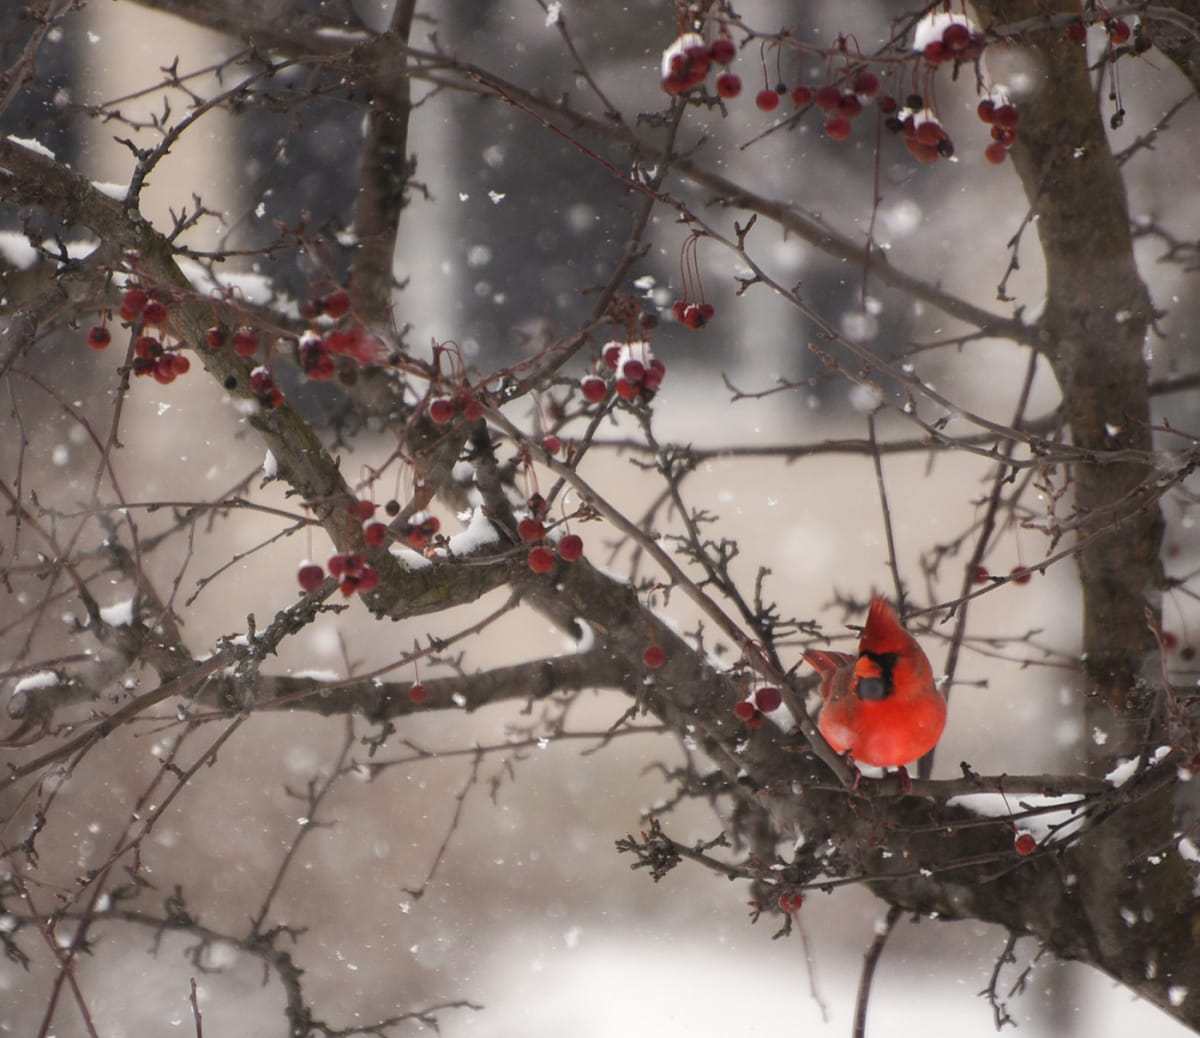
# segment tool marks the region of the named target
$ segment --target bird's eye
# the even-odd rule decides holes
[[[888,695],[884,680],[879,677],[861,677],[857,683],[855,691],[860,699],[866,701],[874,701],[883,700]]]

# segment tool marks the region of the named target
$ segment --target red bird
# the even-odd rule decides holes
[[[912,636],[901,627],[896,615],[882,595],[873,597],[856,655],[818,650],[806,651],[804,659],[821,674],[822,709],[819,718],[819,730],[835,751],[850,754],[855,761],[875,766],[902,766],[931,751],[944,730],[947,710],[945,698],[935,686],[930,661]]]

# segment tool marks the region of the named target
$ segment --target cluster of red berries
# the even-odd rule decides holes
[[[673,302],[672,311],[675,321],[692,330],[698,330],[706,325],[715,315],[715,307],[707,301],[698,303],[681,299]]]
[[[134,341],[134,358],[132,364],[132,371],[135,376],[151,376],[159,383],[165,385],[170,383],[190,369],[190,363],[187,357],[176,350],[167,351],[159,338],[143,335]]]
[[[1128,42],[1132,34],[1131,27],[1123,18],[1106,18],[1103,24],[1111,44],[1118,47]],[[1066,35],[1070,41],[1080,44],[1086,43],[1087,35],[1087,26],[1080,17],[1067,24]],[[1146,50],[1152,45],[1148,39],[1139,33],[1139,40],[1135,42],[1135,48],[1140,52]],[[1140,42],[1144,39],[1145,43]]]
[[[436,517],[425,514],[419,514],[400,524],[393,532],[386,523],[373,520],[379,506],[370,500],[358,498],[350,507],[350,512],[363,523],[363,538],[366,545],[373,548],[384,546],[392,534],[415,551],[422,551],[429,546],[440,530],[440,522]],[[389,501],[385,507],[389,515],[399,514],[400,509],[399,502]]]
[[[977,61],[983,52],[985,41],[982,35],[963,22],[953,20],[944,28],[940,38],[927,42],[922,51],[922,56],[927,63],[934,66],[950,62],[961,63]]]
[[[306,300],[300,307],[301,316],[310,321],[321,316],[325,316],[334,320],[338,320],[350,312],[351,300],[349,293],[339,289],[314,299]]]
[[[190,361],[177,349],[168,349],[161,339],[153,335],[142,334],[134,341],[132,371],[135,376],[150,376],[164,386],[190,370]],[[166,324],[169,314],[163,299],[135,284],[125,289],[122,294],[119,312],[122,321],[139,323],[143,329],[160,327]],[[112,343],[112,334],[104,322],[90,328],[86,336],[87,345],[94,350],[104,350]]]
[[[917,93],[907,97],[903,106],[888,116],[884,125],[890,131],[902,134],[905,146],[913,156],[923,163],[933,163],[940,157],[950,158],[954,153],[954,147],[949,135],[930,109],[926,108],[924,98]]]
[[[350,357],[361,364],[373,364],[378,362],[382,354],[382,345],[361,327],[356,326],[346,329],[332,329],[322,334],[312,329],[307,330],[300,338],[297,348],[297,359],[307,378],[312,381],[329,381],[339,372],[334,357],[338,355]],[[327,308],[326,312],[332,315],[335,311]],[[346,294],[335,292],[335,297]]]
[[[252,370],[249,379],[249,387],[251,392],[265,408],[272,409],[279,407],[284,401],[284,394],[279,388],[270,372],[265,367],[259,366]]]
[[[713,66],[725,67],[736,58],[737,48],[728,36],[719,36],[710,46],[696,31],[681,34],[663,53],[661,68],[661,87],[669,95],[682,94],[703,84]],[[714,88],[718,95],[724,98],[734,98],[741,92],[741,80],[737,75],[726,70],[716,76]]]
[[[221,349],[228,341],[238,356],[245,357],[253,356],[258,350],[260,345],[260,337],[256,330],[248,326],[240,326],[231,333],[227,333],[225,329],[220,326],[212,326],[206,332],[206,343],[209,348],[214,350]]]
[[[168,315],[166,304],[157,294],[153,295],[136,284],[123,291],[119,313],[122,321],[129,322],[139,321],[144,326],[160,326],[166,323]]]
[[[547,539],[547,531],[544,521],[547,510],[545,499],[535,493],[528,501],[530,513],[518,521],[517,533],[522,542],[532,545],[527,558],[527,564],[532,571],[540,574],[550,572],[554,567],[556,557],[567,563],[573,563],[583,556],[585,544],[579,535],[571,533],[564,534],[551,544]]]
[[[300,338],[297,349],[297,359],[307,378],[312,381],[330,381],[338,372],[334,355],[347,355],[364,364],[375,363],[378,359],[381,348],[379,343],[363,329],[357,327],[346,330],[332,330],[322,335],[310,328]]]
[[[359,593],[365,593],[378,586],[378,573],[360,553],[339,553],[330,557],[327,564],[329,574],[339,581],[339,588],[346,597]],[[325,569],[315,562],[306,559],[298,568],[297,575],[299,586],[306,592],[312,592],[320,588],[325,579]]]
[[[764,686],[757,689],[747,698],[736,703],[733,710],[736,717],[750,728],[755,729],[762,727],[765,720],[764,715],[778,709],[782,704],[782,695],[778,688],[771,686]]]
[[[348,597],[357,592],[364,593],[374,589],[378,584],[378,573],[360,553],[342,553],[332,556],[328,561],[328,568],[331,575],[339,580],[339,587],[343,595]]]
[[[1019,113],[1016,107],[1001,94],[983,98],[976,107],[979,119],[991,127],[992,142],[985,150],[985,157],[994,164],[1003,163],[1007,153],[1015,141]]]
[[[602,356],[604,367],[615,374],[614,388],[618,396],[625,400],[651,400],[661,386],[665,373],[665,366],[662,361],[653,356],[649,342],[645,340],[636,340],[625,343],[611,341],[603,347]],[[607,394],[607,385],[598,377],[594,375],[585,378],[580,386],[584,396],[590,402],[602,401]]]
[[[396,535],[415,551],[421,552],[430,545],[440,530],[440,522],[435,516],[425,515],[417,515],[408,521],[399,525]],[[382,524],[372,524],[378,526]]]
[[[1018,564],[1012,568],[1008,575],[1008,579],[1014,584],[1023,585],[1030,583],[1033,573],[1031,569],[1023,565]],[[976,584],[985,584],[991,582],[993,577],[989,570],[982,565],[976,565],[972,572],[972,582]]]
[[[461,391],[451,396],[441,396],[433,398],[428,404],[428,413],[431,420],[439,424],[450,423],[460,416],[469,421],[475,421],[482,417],[484,412],[482,404],[476,396],[467,391]]]
[[[805,85],[797,85],[791,89],[790,94],[794,106],[799,108],[811,104],[825,114],[825,134],[832,139],[840,141],[848,139],[852,131],[852,122],[864,111],[864,106],[878,94],[880,86],[879,78],[871,70],[861,69],[851,77],[846,76],[838,83],[827,83],[815,90]],[[764,91],[758,100],[758,106],[769,111],[777,107],[782,92],[787,93],[787,87],[782,85],[774,91]],[[883,103],[886,109],[889,101],[894,105],[891,98],[885,98]],[[775,94],[774,103],[766,95]]]

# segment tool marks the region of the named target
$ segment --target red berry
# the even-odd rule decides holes
[[[145,305],[141,313],[141,318],[144,324],[149,325],[158,326],[164,324],[167,318],[168,314],[166,306],[160,301],[155,299],[151,299]]]
[[[419,682],[414,682],[409,690],[409,695],[410,701],[414,704],[421,704],[427,701],[429,695],[427,687],[423,684]]]
[[[952,58],[952,54],[942,41],[938,40],[934,40],[927,44],[923,51],[923,56],[926,62],[932,65],[937,65],[949,60]]]
[[[768,713],[777,709],[782,705],[782,695],[778,688],[768,686],[757,689],[754,696],[758,709],[764,713]]]
[[[994,114],[994,120],[995,124],[1006,129],[1013,129],[1017,126],[1019,119],[1019,113],[1017,107],[1011,104],[1007,103],[996,107]]]
[[[606,345],[603,350],[602,357],[604,365],[610,370],[615,371],[617,367],[622,349],[619,343],[613,342]]]
[[[990,124],[995,123],[995,116],[996,106],[993,100],[989,98],[984,98],[978,104],[976,109],[978,118],[985,123]]]
[[[832,111],[836,109],[841,99],[842,93],[838,87],[831,84],[826,84],[818,89],[814,96],[814,101],[817,107],[825,111]]]
[[[1013,583],[1020,585],[1028,584],[1032,578],[1032,571],[1022,565],[1018,565],[1011,570],[1010,577]]]
[[[840,98],[837,109],[839,115],[847,119],[852,119],[858,116],[862,110],[862,104],[858,97],[855,93],[846,93]]]
[[[439,397],[430,402],[428,410],[429,415],[433,422],[443,424],[450,422],[455,418],[457,411],[453,399],[446,397]]]
[[[225,333],[220,327],[215,326],[209,328],[206,332],[206,342],[210,349],[219,349],[223,344],[225,340]]]
[[[358,499],[353,502],[350,509],[353,515],[361,521],[365,522],[373,518],[377,509],[377,505],[372,501],[365,499]]]
[[[91,327],[87,335],[87,343],[89,347],[95,350],[103,350],[110,344],[112,336],[108,329],[105,326],[100,325]]]
[[[644,364],[640,361],[635,359],[630,359],[625,362],[621,369],[620,374],[622,378],[629,382],[636,383],[640,383],[644,377],[646,369]]]
[[[364,527],[363,531],[364,541],[369,547],[378,547],[382,545],[386,542],[388,534],[388,528],[385,523],[373,522]]]
[[[318,564],[307,560],[298,566],[297,575],[299,586],[307,593],[313,592],[323,584],[325,577],[324,569]]]
[[[190,369],[190,362],[186,356],[177,351],[166,355],[172,366],[175,376],[186,374]]]
[[[986,567],[977,564],[972,571],[972,583],[977,584],[984,584],[990,582],[990,574]]]
[[[131,321],[139,317],[149,301],[149,294],[140,288],[129,288],[122,294],[120,313],[122,320]]]
[[[567,534],[558,540],[556,547],[559,557],[567,562],[575,562],[583,555],[584,545],[582,538],[575,534]]]
[[[419,526],[406,525],[403,529],[401,535],[406,544],[415,551],[423,551],[428,545],[428,538]]]
[[[987,161],[993,164],[1002,164],[1005,160],[1007,154],[1007,150],[1003,144],[997,142],[993,142],[986,148],[984,153]]]
[[[595,376],[587,376],[581,382],[581,391],[584,399],[591,403],[598,403],[604,400],[607,395],[607,385],[603,379]]]
[[[153,369],[151,373],[155,380],[163,385],[169,384],[175,380],[176,376],[173,363],[169,355],[162,355],[155,360]]]
[[[134,343],[134,352],[136,357],[144,359],[155,359],[162,355],[163,351],[161,342],[157,338],[150,336],[140,336]]]
[[[339,290],[326,295],[319,300],[320,309],[327,315],[335,320],[340,318],[349,312],[351,299],[347,292]]]
[[[791,99],[795,107],[801,107],[810,103],[813,98],[813,92],[809,87],[802,85],[797,85],[791,89]]]
[[[899,106],[897,101],[894,97],[888,96],[882,99],[879,103],[879,108],[885,115],[889,115],[893,114],[897,111]]]
[[[305,375],[309,380],[319,382],[331,380],[337,373],[337,366],[331,354],[322,347],[318,347],[305,357],[303,363]]]
[[[246,326],[241,326],[233,333],[231,341],[235,351],[239,356],[246,357],[252,356],[257,351],[259,344],[259,337],[255,330]]]
[[[689,304],[684,311],[684,319],[683,323],[691,330],[697,330],[704,326],[706,320],[702,306],[695,304]]]
[[[550,455],[557,455],[561,450],[561,440],[556,435],[549,435],[544,438],[542,442],[543,449]]]
[[[799,911],[803,904],[803,895],[799,893],[785,893],[780,896],[779,901],[779,905],[782,911],[789,914]]]
[[[959,22],[947,25],[942,35],[942,42],[947,49],[954,52],[964,51],[971,43],[972,35],[968,26]]]
[[[1033,834],[1027,831],[1018,831],[1015,835],[1014,842],[1014,846],[1017,853],[1022,856],[1027,856],[1033,853],[1037,848],[1037,841]]]
[[[662,647],[656,644],[647,647],[643,654],[643,663],[649,669],[659,669],[666,663],[666,654]]]
[[[749,718],[745,722],[748,728],[755,729],[762,728],[765,722],[765,718],[759,711],[755,710],[754,714]]]
[[[1087,29],[1082,20],[1077,18],[1067,25],[1067,36],[1070,41],[1079,44],[1085,43],[1087,36]]]
[[[665,374],[665,366],[661,360],[654,358],[646,372],[641,383],[643,390],[651,392],[657,391],[661,385]]]
[[[734,706],[733,711],[736,717],[743,721],[749,721],[758,711],[754,704],[749,700],[741,700]]]
[[[713,41],[709,48],[709,56],[712,62],[723,65],[728,65],[736,56],[737,52],[736,45],[727,37],[720,37]]]
[[[852,88],[855,93],[861,97],[870,99],[877,93],[880,85],[878,77],[870,71],[863,71],[858,74],[853,81]]]
[[[533,572],[541,574],[548,573],[554,568],[555,558],[554,553],[548,548],[544,546],[537,546],[530,550],[527,560],[528,566]]]
[[[1161,633],[1161,643],[1163,650],[1170,651],[1178,647],[1179,641],[1178,635],[1174,632],[1169,630],[1163,630]]]
[[[758,108],[765,112],[769,112],[773,111],[778,107],[780,99],[778,93],[774,89],[764,88],[757,93],[755,99],[755,103]]]
[[[457,396],[457,401],[462,411],[463,417],[469,421],[475,421],[482,418],[484,412],[483,405],[474,395],[465,393]]]
[[[718,96],[727,99],[735,98],[741,93],[742,85],[740,77],[730,72],[724,72],[716,78],[714,86]]]
[[[622,379],[618,379],[615,384],[615,388],[617,395],[623,399],[629,400],[635,398],[639,393],[639,387],[635,384]]]
[[[545,529],[543,524],[539,520],[529,517],[519,520],[517,531],[521,540],[529,542],[534,542],[542,540],[545,535]]]
[[[934,120],[930,119],[922,122],[915,128],[915,139],[922,144],[936,145],[948,136],[942,126]]]
[[[527,506],[531,514],[537,518],[544,518],[548,510],[548,503],[541,494],[536,492],[527,499]]]
[[[936,145],[922,143],[914,138],[905,139],[905,145],[913,156],[919,161],[926,164],[935,162],[938,157],[938,149]]]
[[[1127,22],[1123,19],[1111,19],[1106,24],[1106,29],[1112,42],[1119,45],[1128,41],[1132,32]]]
[[[835,116],[827,121],[824,128],[826,133],[831,139],[840,141],[845,140],[851,135],[852,131],[851,123],[847,119],[840,116]]]

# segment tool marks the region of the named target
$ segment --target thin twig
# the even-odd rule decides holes
[[[865,955],[857,994],[852,1034],[853,1038],[865,1038],[867,1013],[870,991],[877,965],[887,942],[903,911],[898,905],[891,905],[888,910],[883,927],[875,936]]]

